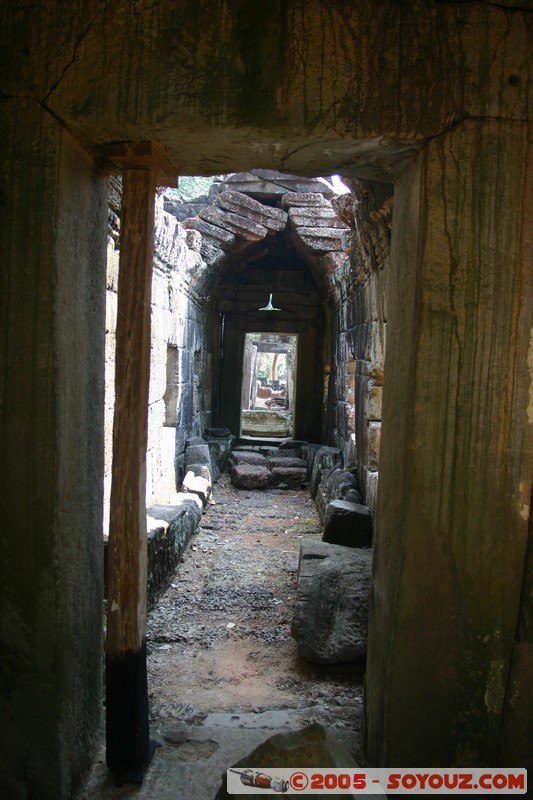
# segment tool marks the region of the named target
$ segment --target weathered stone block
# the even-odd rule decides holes
[[[383,388],[381,385],[376,385],[374,380],[371,378],[368,384],[364,407],[364,414],[367,420],[381,420]]]
[[[322,207],[324,208],[316,207],[309,209],[303,207],[298,208],[291,208],[288,213],[290,222],[296,227],[331,228],[339,228],[346,229],[346,225],[338,218],[332,208]]]
[[[267,467],[268,465],[267,458],[258,452],[234,450],[230,455],[229,459],[231,466],[238,465],[257,465]]]
[[[366,506],[339,499],[332,500],[327,506],[324,521],[323,541],[344,546],[358,548],[370,546],[372,537],[372,522],[370,509]]]
[[[301,488],[302,484],[306,479],[307,471],[306,467],[298,467],[278,466],[271,469],[272,475],[272,481],[274,486],[281,484],[285,484],[290,488]]]
[[[303,459],[291,457],[285,457],[279,455],[268,458],[268,463],[271,469],[275,467],[281,467],[285,468],[292,467],[303,468],[307,470],[307,463]]]
[[[348,502],[363,505],[363,500],[361,495],[359,491],[353,488],[348,490],[342,499]]]
[[[243,435],[263,437],[274,436],[285,436],[289,433],[291,425],[290,420],[286,414],[277,411],[273,409],[266,410],[260,409],[242,410],[242,431]]]
[[[198,217],[195,217],[185,220],[182,222],[183,228],[197,230],[202,234],[202,238],[206,235],[216,242],[218,247],[225,252],[229,252],[232,248],[235,242],[235,235],[231,232],[203,220]]]
[[[321,193],[315,192],[286,192],[282,198],[282,208],[301,207],[319,207],[326,208],[331,205],[328,200]]]
[[[334,278],[334,273],[338,270],[340,270],[348,265],[348,257],[342,247],[339,251],[330,251],[321,256],[319,260],[319,269],[327,276]],[[341,284],[343,280],[341,276]]]
[[[323,525],[325,520],[326,510],[330,501],[338,499],[343,499],[348,491],[357,491],[358,487],[358,483],[355,475],[338,467],[330,471],[326,471],[325,477],[319,484],[315,500],[320,519]],[[357,492],[359,503],[361,499]]]
[[[307,455],[308,477],[310,478],[312,474],[313,467],[316,454],[321,448],[323,445],[315,443],[309,443],[307,447]]]
[[[231,481],[236,488],[247,489],[266,489],[270,487],[272,478],[272,474],[268,468],[264,466],[251,464],[237,464],[231,467],[230,473]]]
[[[318,228],[313,228],[308,227],[297,227],[296,234],[307,247],[315,253],[320,254],[324,254],[333,251],[344,251],[344,243],[341,232],[345,229],[324,227]]]
[[[201,446],[206,444],[206,440],[199,436],[192,436],[194,437],[187,438],[185,442],[185,444],[186,448],[190,448],[190,447],[199,445]]]
[[[188,446],[185,452],[185,465],[187,467],[193,464],[211,466],[211,461],[209,447],[206,441],[202,441],[204,443]]]
[[[311,481],[309,489],[312,499],[316,497],[318,486],[322,477],[323,470],[330,470],[336,467],[342,466],[342,451],[338,448],[323,446],[318,449],[314,457],[311,477]]]
[[[288,458],[296,459],[300,459],[301,455],[301,448],[290,449],[286,449],[276,448],[277,452],[273,454],[273,457]]]
[[[199,216],[204,220],[210,223],[221,227],[248,241],[256,241],[265,238],[268,232],[266,227],[242,215],[215,207],[209,207],[199,211]]]
[[[182,486],[182,491],[197,495],[201,501],[203,506],[205,507],[211,496],[211,483],[205,478],[194,474],[192,470],[188,470],[184,478]]]
[[[285,228],[287,221],[287,215],[284,211],[265,205],[246,195],[236,192],[226,191],[217,195],[215,204],[221,208],[244,216],[263,226],[270,232],[279,232]]]
[[[350,549],[337,545],[307,540],[303,540],[301,545],[296,599],[291,634],[297,643],[299,654],[313,663],[331,664],[361,660],[365,657],[367,644],[368,616],[372,574],[372,550]]]
[[[228,458],[235,441],[235,437],[230,434],[224,436],[208,435],[207,440],[211,457],[212,475],[214,483],[220,477],[219,473],[225,470],[227,464]]]
[[[211,488],[213,482],[212,475],[211,466],[194,464],[187,467],[187,472],[192,472],[194,476],[201,477],[208,481]]]
[[[381,434],[381,422],[373,421],[375,422],[369,422],[368,426],[367,449],[367,466],[372,471],[377,471],[379,464],[379,458]]]

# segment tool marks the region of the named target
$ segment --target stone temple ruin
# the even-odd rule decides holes
[[[156,209],[150,382],[147,503],[160,503],[180,485],[186,472],[186,441],[221,428],[241,444],[260,442],[276,446],[284,439],[300,439],[314,443],[327,440],[341,449],[345,463],[358,470],[365,495],[372,506],[376,503],[385,330],[382,311],[390,246],[392,188],[375,185],[370,201],[365,193],[365,211],[356,214],[363,201],[357,190],[336,195],[330,182],[324,179],[305,179],[265,170],[230,175],[212,185],[209,199],[184,206],[196,214],[179,221],[180,206],[161,195]],[[120,186],[117,182],[110,209],[107,308],[106,402],[108,411],[106,484],[110,490],[115,338],[119,250]],[[371,317],[353,315],[353,299],[357,294],[366,305],[379,298]],[[263,354],[271,357],[262,376],[257,373]],[[368,232],[364,241],[355,226],[365,224]],[[361,409],[356,447],[356,402]],[[273,298],[278,309],[263,311]],[[359,248],[357,257],[349,258],[350,249]],[[326,315],[333,325],[326,331]]]
[[[166,587],[210,497],[220,472],[227,469],[236,488],[307,487],[317,500],[326,542],[366,547],[371,545],[371,517],[377,493],[385,324],[376,308],[375,320],[354,317],[346,330],[344,320],[357,295],[366,305],[371,294],[383,298],[389,259],[392,198],[390,186],[375,186],[370,201],[357,182],[336,194],[331,179],[306,179],[269,170],[254,170],[222,177],[212,183],[208,196],[182,204],[163,191],[157,200],[151,313],[152,321],[147,458],[148,552],[148,600],[151,605]],[[107,417],[106,510],[111,489],[117,292],[119,274],[121,183],[114,179],[109,212],[109,231],[106,351],[106,399]],[[368,225],[365,260],[361,256],[363,241],[357,226]],[[333,322],[334,338],[323,334],[327,314]],[[323,419],[323,408],[332,407],[331,419]],[[334,448],[319,446],[323,439],[333,442]],[[324,482],[331,471],[339,474]]]
[[[147,596],[165,578],[147,548],[146,504],[152,531],[180,488],[183,524],[175,541],[188,536],[221,468],[240,471],[237,455],[296,441],[293,470],[303,470],[332,539],[344,536],[340,517],[359,505],[360,542],[374,542],[364,705],[367,763],[379,766],[531,766],[533,645],[531,492],[533,483],[531,51],[531,0],[372,2],[280,2],[43,2],[3,4],[0,14],[2,168],[0,219],[2,236],[0,437],[2,502],[0,724],[0,795],[61,800],[73,798],[97,750],[105,694],[111,767],[141,770],[151,754],[146,719],[145,641]],[[177,216],[165,191],[180,175],[219,176],[211,195]],[[319,447],[332,447],[342,461],[322,483],[313,472]],[[104,585],[102,530],[107,528],[107,639],[102,640]],[[340,175],[351,192],[336,196],[326,176]],[[266,431],[252,415],[267,409],[278,426]],[[280,466],[266,449],[265,484]],[[260,347],[267,342],[271,353],[265,368]]]

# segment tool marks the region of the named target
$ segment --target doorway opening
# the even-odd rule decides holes
[[[318,722],[334,728],[352,754],[360,750],[363,663],[317,663],[302,657],[291,634],[298,589],[298,566],[302,539],[317,545],[322,541],[326,504],[342,497],[340,481],[334,495],[320,493],[320,504],[302,490],[312,483],[314,457],[324,443],[335,452],[336,463],[353,468],[355,461],[347,446],[352,431],[348,403],[355,404],[354,391],[346,392],[342,375],[350,373],[348,359],[363,323],[350,311],[355,287],[345,241],[351,229],[333,203],[335,192],[321,180],[255,171],[245,175],[216,176],[207,196],[160,197],[153,274],[152,339],[147,468],[149,546],[148,571],[154,579],[163,574],[162,557],[180,561],[163,594],[154,589],[146,636],[150,726],[158,740],[174,736],[174,721],[187,727],[183,753],[221,759],[236,727],[243,726],[263,740],[266,730],[274,731]],[[207,491],[188,492],[202,480],[213,484],[211,501]],[[162,475],[174,473],[177,491],[168,491]],[[168,450],[160,432],[174,433],[174,447]],[[220,771],[213,761],[206,768],[215,781]],[[374,374],[374,366],[360,363],[366,377]]]
[[[241,416],[240,436],[280,439],[293,437],[294,428],[295,385],[298,334],[278,334],[263,332],[251,332],[246,334],[243,359]]]

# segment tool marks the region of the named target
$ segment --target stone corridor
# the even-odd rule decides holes
[[[101,745],[103,696],[107,705],[108,768],[119,776],[139,775],[149,750],[146,674],[146,507],[166,503],[187,478],[186,441],[217,428],[242,436],[242,412],[254,392],[253,369],[243,369],[247,333],[298,336],[292,439],[339,448],[344,468],[355,469],[372,525],[373,561],[364,698],[365,758],[370,766],[533,767],[533,591],[533,223],[533,0],[290,1],[209,0],[191,2],[38,0],[0,5],[1,129],[0,232],[4,261],[0,276],[0,513],[0,796],[18,800],[74,800]],[[223,715],[241,709],[237,671],[208,667],[207,655],[237,642],[250,675],[260,671],[246,649],[279,655],[291,640],[262,640],[258,604],[273,600],[271,636],[286,632],[282,617],[291,590],[262,585],[254,565],[237,585],[250,588],[249,601],[215,591],[216,562],[226,551],[215,528],[202,530],[182,567],[181,579],[214,562],[207,584],[180,580],[163,603],[183,598],[191,613],[178,642],[151,621],[150,672],[198,646],[179,678],[203,663],[210,681],[196,696],[152,697],[152,727],[180,724],[178,704],[215,711],[215,692],[224,689]],[[200,789],[192,772],[168,780],[168,760],[181,749],[175,743],[161,748],[137,797],[213,796]],[[177,220],[160,194],[181,176],[221,177],[215,194]],[[198,771],[213,776],[238,754],[237,739],[229,759],[218,747]],[[327,177],[338,176],[351,192],[330,200]],[[274,681],[268,697],[284,705],[289,688]],[[105,574],[110,609],[106,638],[102,637]],[[267,534],[267,518],[252,542],[257,555]],[[192,629],[203,612],[214,629]],[[252,732],[236,727],[249,750]],[[97,779],[93,798],[108,791]],[[109,527],[107,557],[101,538]]]
[[[301,728],[313,722],[323,723],[360,762],[363,665],[315,666],[299,658],[290,631],[295,596],[299,549],[302,539],[320,540],[321,528],[315,505],[305,490],[235,490],[225,473],[215,487],[215,503],[209,506],[167,592],[149,615],[147,637],[151,735],[159,745],[142,787],[114,787],[105,763],[104,746],[79,800],[109,800],[133,797],[144,800],[213,800],[220,783],[221,773],[273,733]]]

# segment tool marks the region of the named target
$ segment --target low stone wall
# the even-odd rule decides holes
[[[148,509],[147,570],[147,596],[148,608],[152,608],[167,588],[175,572],[187,545],[198,525],[202,516],[202,504],[196,496],[183,493],[176,496],[175,505],[153,506]],[[107,574],[108,540],[104,539],[104,591],[107,598]]]

